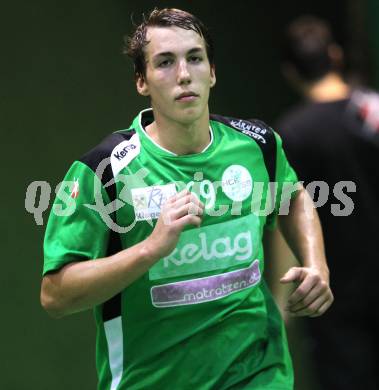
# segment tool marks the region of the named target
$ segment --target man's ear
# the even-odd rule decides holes
[[[136,87],[139,94],[143,96],[149,96],[149,89],[146,81],[144,77],[140,75],[136,80]]]
[[[215,67],[214,63],[212,66],[211,64],[210,71],[210,87],[213,87],[216,83]]]

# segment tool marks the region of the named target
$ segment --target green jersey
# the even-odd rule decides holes
[[[262,277],[264,262],[262,239],[264,228],[273,225],[280,206],[280,199],[291,196],[283,191],[283,183],[295,183],[297,179],[284,154],[279,136],[261,121],[246,121],[211,115],[209,125],[211,142],[200,154],[176,155],[155,143],[143,129],[154,120],[151,109],[141,112],[128,130],[113,133],[98,146],[72,165],[58,193],[48,222],[44,245],[45,256],[44,273],[56,270],[70,262],[106,257],[140,242],[151,234],[163,205],[167,198],[184,188],[196,193],[206,208],[200,228],[190,226],[184,230],[174,251],[158,261],[142,276],[114,297],[94,308],[97,327],[97,366],[100,390],[129,389],[254,389],[287,390],[293,388],[293,373],[283,324],[279,313]],[[277,190],[269,186],[268,182],[277,182]]]

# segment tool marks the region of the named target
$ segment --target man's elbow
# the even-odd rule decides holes
[[[61,318],[64,316],[64,312],[60,309],[55,300],[42,294],[41,295],[40,301],[44,310],[48,313],[50,317],[57,319]]]
[[[52,282],[46,276],[42,282],[40,297],[40,301],[43,308],[52,318],[58,319],[63,317],[68,314],[65,308],[65,306],[60,294],[57,290],[57,288],[53,286]]]

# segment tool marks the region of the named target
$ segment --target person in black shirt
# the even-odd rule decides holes
[[[326,252],[332,277],[331,282],[335,297],[335,305],[322,317],[308,320],[312,358],[322,390],[379,389],[379,365],[377,352],[379,323],[377,309],[379,294],[376,286],[379,267],[377,244],[377,219],[379,215],[379,95],[372,91],[352,88],[342,77],[343,51],[336,43],[327,22],[311,16],[303,16],[292,22],[287,29],[283,68],[286,76],[305,98],[303,102],[282,116],[276,127],[282,138],[289,161],[314,197],[322,223],[325,237]]]

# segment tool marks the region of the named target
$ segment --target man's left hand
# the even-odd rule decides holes
[[[289,283],[293,282],[297,284],[297,288],[295,290],[289,297],[286,309],[290,316],[298,317],[303,316],[316,317],[322,315],[330,306],[333,302],[334,298],[329,285],[329,275],[323,273],[317,269],[309,267],[292,267],[287,272],[280,280],[281,283]]]

